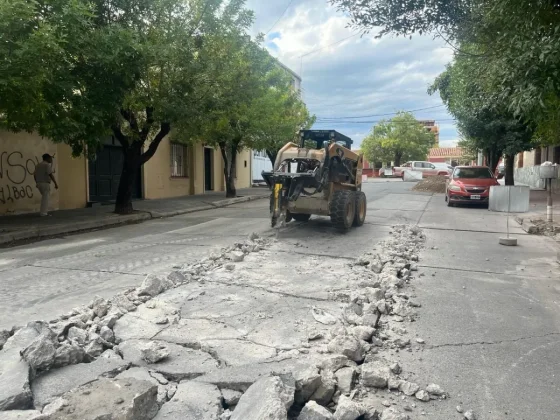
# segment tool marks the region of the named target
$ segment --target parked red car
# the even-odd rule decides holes
[[[446,194],[445,199],[448,206],[452,206],[456,204],[465,203],[481,203],[488,204],[490,189],[491,186],[499,185],[497,180],[488,167],[478,166],[457,166],[451,175],[446,187]]]

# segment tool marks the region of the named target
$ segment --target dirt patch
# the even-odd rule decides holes
[[[431,176],[424,179],[416,184],[412,189],[413,191],[417,191],[437,193],[446,193],[446,186],[447,178],[444,176]]]

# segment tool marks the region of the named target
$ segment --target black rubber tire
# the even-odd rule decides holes
[[[355,193],[353,191],[344,190],[340,191],[335,191],[330,204],[330,215],[331,221],[335,228],[346,231],[351,228],[354,221],[356,205]]]
[[[310,214],[292,214],[292,218],[296,221],[301,222],[308,222],[311,216]]]
[[[448,207],[452,207],[455,205],[450,201],[452,200],[447,199],[447,205]]]
[[[355,192],[355,215],[353,223],[353,227],[360,227],[364,224],[366,216],[367,210],[367,201],[365,193],[361,192]]]

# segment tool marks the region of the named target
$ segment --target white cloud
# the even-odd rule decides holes
[[[295,0],[269,35],[268,44],[271,53],[303,78],[304,97],[311,111],[319,117],[335,118],[393,113],[398,110],[410,110],[437,106],[443,104],[438,95],[431,96],[426,93],[428,87],[451,59],[453,52],[444,41],[425,36],[409,38],[384,37],[377,40],[373,34],[350,37],[356,32],[347,27],[348,19],[329,4],[327,0]],[[255,11],[256,19],[252,33],[266,32],[272,27],[285,10],[290,0],[249,0],[247,6]],[[317,128],[333,128],[353,138],[357,146],[370,130],[374,122],[384,117],[369,117],[362,119],[342,119],[337,122],[317,124]],[[457,130],[444,106],[414,113],[420,119],[434,119],[440,122],[441,145],[456,145]],[[373,121],[366,124],[356,123],[359,121]]]

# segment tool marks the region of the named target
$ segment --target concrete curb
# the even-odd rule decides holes
[[[75,233],[82,231],[120,226],[121,225],[132,224],[154,219],[171,217],[186,214],[230,206],[234,204],[267,198],[269,195],[255,195],[222,200],[211,203],[206,203],[202,206],[193,207],[186,209],[165,212],[145,211],[139,210],[136,214],[109,217],[95,220],[87,220],[80,222],[75,222],[70,225],[64,224],[44,227],[38,226],[28,229],[0,234],[0,245],[4,245],[19,241]]]

